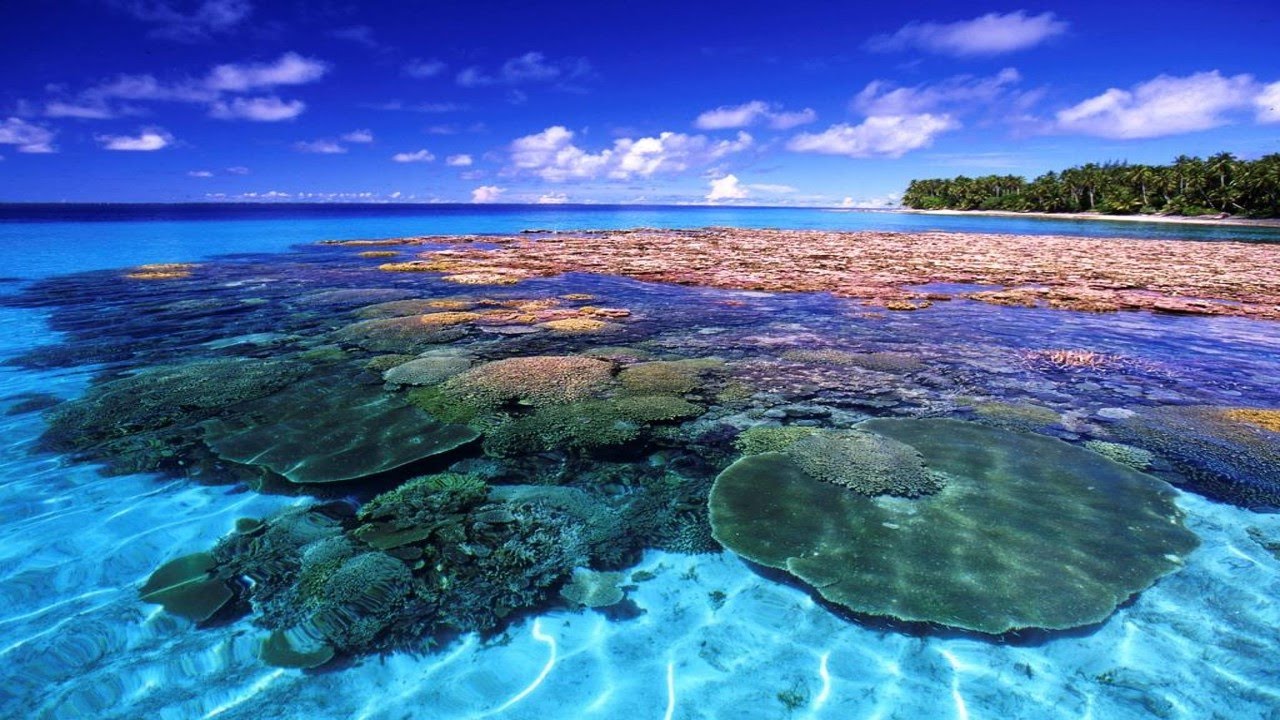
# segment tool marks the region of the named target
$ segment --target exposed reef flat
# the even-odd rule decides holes
[[[445,280],[478,277],[517,280],[579,272],[627,276],[643,280],[730,289],[782,292],[827,292],[895,310],[914,310],[957,295],[933,291],[930,284],[962,284],[983,286],[964,289],[959,295],[992,304],[1092,311],[1144,310],[1181,314],[1238,316],[1280,320],[1280,247],[1232,242],[1197,243],[1164,240],[952,233],[834,232],[710,228],[695,230],[660,230],[604,231],[488,237],[428,237],[400,239],[399,244],[435,246],[418,259],[382,265],[388,272],[440,272]],[[484,247],[456,247],[479,241]],[[456,246],[439,250],[441,243]]]

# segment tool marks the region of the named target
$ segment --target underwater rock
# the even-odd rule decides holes
[[[1113,426],[1120,436],[1154,452],[1168,461],[1186,481],[1185,486],[1196,492],[1246,508],[1260,510],[1280,510],[1280,434],[1257,422],[1254,409],[1230,408],[1207,406],[1168,406],[1155,408],[1144,408]],[[1241,416],[1241,410],[1252,411]]]
[[[465,426],[440,423],[401,399],[375,388],[348,384],[340,379],[322,378],[294,386],[290,391],[243,406],[241,413],[204,423],[205,443],[221,457],[234,462],[265,467],[295,483],[320,483],[337,482],[385,472],[427,457],[452,450],[480,437],[477,432]]]
[[[195,622],[201,622],[210,618],[234,596],[225,582],[212,575],[217,564],[215,558],[208,553],[199,552],[172,560],[156,569],[140,589],[140,596],[144,602],[160,604],[166,611]]]
[[[909,621],[924,621],[991,634],[1024,628],[1066,629],[1103,621],[1124,600],[1181,566],[1181,558],[1197,546],[1197,537],[1183,527],[1172,489],[1162,482],[1055,439],[952,420],[871,420],[858,427],[915,447],[934,470],[947,474],[948,485],[938,493],[918,499],[868,497],[810,476],[784,453],[767,453],[741,458],[717,477],[709,499],[710,520],[716,539],[750,561],[785,570],[816,589],[826,599],[857,612]]]

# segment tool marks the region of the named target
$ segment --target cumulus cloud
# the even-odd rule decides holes
[[[428,162],[435,161],[435,156],[426,149],[422,149],[412,152],[403,152],[393,155],[392,160],[399,163]]]
[[[446,158],[447,165],[454,167],[467,167],[473,165],[473,158],[468,154],[457,154],[455,155],[451,155]]]
[[[494,72],[487,72],[479,66],[471,66],[463,69],[456,77],[457,84],[466,87],[479,87],[495,85],[513,85],[525,83],[543,83],[570,80],[584,77],[590,74],[592,70],[590,63],[584,58],[569,58],[550,60],[541,52],[530,52],[508,60]]]
[[[1006,68],[989,77],[976,77],[969,75],[961,75],[945,79],[939,82],[908,87],[899,87],[887,81],[877,80],[870,83],[856,95],[851,104],[854,109],[867,115],[903,115],[933,112],[943,109],[970,109],[976,106],[989,105],[1004,99],[1012,88],[1021,81],[1021,74],[1014,68]]]
[[[276,97],[228,97],[248,92],[309,83],[318,80],[329,70],[327,63],[290,52],[270,63],[223,64],[214,67],[203,77],[164,82],[149,74],[121,75],[80,92],[74,99],[60,98],[49,102],[44,113],[51,117],[75,117],[85,119],[104,119],[143,112],[136,108],[118,105],[118,101],[174,102],[208,104],[211,117],[223,119],[241,119],[263,121],[277,121],[295,117],[306,108],[301,101],[284,101]]]
[[[1066,32],[1070,26],[1049,11],[1032,17],[1022,10],[1005,14],[989,13],[975,19],[950,23],[912,22],[891,34],[873,36],[865,45],[867,49],[878,52],[889,52],[915,49],[938,54],[962,57],[969,56],[997,55],[1031,48]]]
[[[1232,112],[1254,106],[1267,93],[1250,75],[1222,76],[1218,71],[1198,73],[1184,77],[1162,75],[1127,90],[1113,88],[1056,113],[1054,126],[1056,130],[1116,139],[1149,138],[1204,130],[1230,123]]]
[[[294,143],[295,150],[306,153],[319,154],[343,154],[347,152],[347,148],[331,140],[322,139],[313,141],[301,141]]]
[[[126,11],[139,20],[157,25],[150,35],[173,40],[188,42],[207,39],[211,34],[229,32],[244,21],[252,12],[252,4],[247,0],[205,0],[195,3],[195,7],[185,11],[178,8],[179,4],[193,4],[169,2],[164,0],[113,0],[112,4]]]
[[[950,115],[924,114],[871,116],[858,125],[842,124],[833,125],[822,133],[803,133],[792,138],[786,147],[791,151],[841,155],[857,158],[881,156],[895,158],[913,150],[929,146],[938,134],[960,126]]]
[[[340,137],[343,141],[354,143],[372,143],[374,139],[373,133],[367,129],[360,129],[345,134]]]
[[[616,139],[611,147],[592,154],[573,144],[574,133],[562,126],[553,126],[539,133],[516,139],[510,146],[512,171],[530,173],[552,182],[603,176],[617,180],[680,172],[696,166],[703,166],[726,156],[746,149],[753,144],[753,138],[743,131],[733,140],[714,141],[706,136],[664,132],[655,137]]]
[[[736,106],[722,106],[699,115],[695,121],[695,127],[706,130],[715,130],[748,127],[764,119],[773,129],[788,129],[814,121],[816,117],[816,112],[809,108],[798,111],[784,112],[775,105],[771,105],[759,100],[755,100]]]
[[[1257,112],[1256,118],[1259,123],[1269,123],[1280,122],[1280,81],[1266,85],[1254,99]]]
[[[205,79],[205,87],[215,91],[241,92],[284,85],[297,85],[311,83],[321,78],[329,69],[328,63],[304,57],[294,52],[287,52],[273,63],[224,64],[214,67]]]
[[[15,145],[18,152],[27,153],[51,153],[56,151],[52,143],[54,132],[42,126],[28,122],[16,117],[8,117],[0,126],[0,145]]]
[[[439,75],[448,67],[445,63],[436,59],[429,60],[425,60],[414,58],[403,65],[401,69],[403,74],[408,77],[419,79],[425,79]]]
[[[742,185],[735,175],[729,174],[717,179],[711,179],[710,184],[710,190],[706,197],[707,202],[743,199],[749,196],[748,189]]]
[[[261,122],[276,122],[293,119],[305,110],[306,104],[299,100],[286,101],[274,96],[243,98],[238,97],[228,101],[218,101],[211,104],[209,116],[217,119],[232,120],[240,119]]]
[[[505,189],[495,186],[489,185],[475,188],[472,192],[472,203],[489,203],[496,202],[505,191]]]
[[[142,128],[137,136],[118,135],[100,135],[96,136],[97,141],[102,144],[104,149],[115,151],[124,151],[147,152],[160,150],[172,144],[174,140],[173,136],[161,128]]]

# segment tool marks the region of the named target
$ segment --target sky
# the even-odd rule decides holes
[[[344,2],[320,0],[45,0],[7,3],[0,33],[0,202],[372,202],[709,204],[892,206],[912,178],[991,174],[1033,175],[1087,162],[1165,163],[1179,156],[1231,152],[1247,160],[1280,151],[1280,8],[1273,1],[1127,0],[997,4],[942,2],[610,2]]]

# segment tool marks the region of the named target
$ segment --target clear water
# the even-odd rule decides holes
[[[102,476],[93,465],[34,449],[45,422],[34,411],[0,418],[0,717],[214,718],[857,717],[1280,718],[1280,558],[1265,545],[1280,542],[1280,515],[1255,512],[1180,489],[1177,501],[1202,543],[1182,570],[1162,579],[1099,626],[1001,639],[848,619],[815,601],[802,589],[756,572],[730,553],[688,555],[650,550],[626,571],[652,573],[626,591],[641,615],[627,619],[556,607],[514,622],[496,637],[465,636],[433,652],[367,657],[314,673],[265,667],[256,656],[261,632],[247,616],[199,629],[138,600],[137,588],[162,561],[210,547],[242,517],[263,517],[307,498],[259,494],[235,485],[204,485],[154,474]],[[676,356],[724,356],[739,375],[772,383],[768,407],[831,406],[848,416],[932,414],[981,419],[982,403],[1031,404],[1057,412],[1061,423],[1034,429],[1076,442],[1107,432],[1099,411],[1161,405],[1280,406],[1280,334],[1268,323],[1243,320],[1008,309],[955,300],[915,313],[866,313],[857,304],[821,296],[777,296],[654,286],[610,278],[572,276],[492,290],[493,296],[518,298],[585,292],[635,313],[626,336],[565,341],[572,350],[627,340]],[[8,295],[31,291],[31,280],[52,279],[59,301],[40,308],[0,307],[0,358],[19,357],[43,346],[124,332],[116,325],[156,307],[156,296],[117,290],[115,273],[60,276],[145,263],[217,258],[217,299],[266,298],[270,309],[324,287],[396,284],[435,298],[461,290],[424,276],[385,278],[346,248],[289,247],[317,239],[606,227],[722,225],[1106,234],[1109,228],[1089,223],[764,209],[452,208],[441,210],[201,208],[8,215],[0,227]],[[253,320],[236,317],[136,337],[137,353],[104,366],[61,363],[48,371],[0,365],[0,407],[29,392],[76,398],[99,370],[183,356],[201,342],[263,330],[255,322],[302,322],[266,311]],[[901,373],[778,361],[787,348],[908,353],[920,366]],[[1026,351],[1079,347],[1127,359],[1123,368],[1106,374],[1066,371],[1024,363]],[[1196,239],[1277,239],[1265,232],[1197,229]],[[1124,235],[1176,237],[1182,227],[1123,225]],[[73,290],[93,312],[76,313]]]

